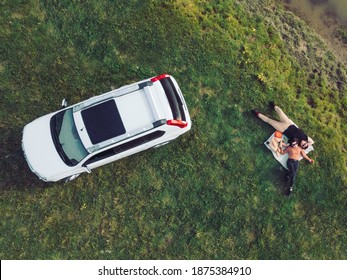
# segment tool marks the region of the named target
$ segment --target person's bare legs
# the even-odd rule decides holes
[[[290,125],[294,124],[292,120],[289,119],[287,115],[283,112],[281,108],[275,105],[274,106],[274,102],[270,102],[270,103],[273,107],[273,108],[277,113],[279,115],[280,121],[275,120],[268,117],[262,114],[256,110],[253,110],[253,111],[260,119],[269,124],[277,130],[283,133]]]
[[[270,118],[260,113],[259,112],[258,116],[260,119],[269,124],[277,130],[277,131],[284,132],[285,129],[289,126],[287,121],[277,121]]]
[[[281,108],[275,105],[274,108],[274,109],[277,113],[279,115],[280,119],[281,122],[292,123],[292,122],[282,110]]]

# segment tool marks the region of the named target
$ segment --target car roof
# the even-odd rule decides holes
[[[123,122],[116,104],[115,100],[112,99],[105,102],[96,105],[81,111],[81,114],[87,131],[92,144],[96,144],[123,134],[126,132]]]
[[[87,100],[74,106],[74,119],[80,137],[87,150],[91,153],[131,137],[148,131],[161,124],[169,117],[167,113],[172,114],[164,91],[160,83],[152,83],[149,79],[141,82],[126,86]]]

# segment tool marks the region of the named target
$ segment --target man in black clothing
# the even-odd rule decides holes
[[[289,195],[293,190],[293,188],[298,170],[299,164],[299,162],[301,158],[302,157],[309,161],[310,163],[314,163],[314,160],[308,157],[303,148],[299,147],[298,144],[298,139],[294,138],[290,143],[290,144],[285,150],[281,150],[280,153],[283,154],[289,153],[288,154],[287,166],[289,171],[288,175],[289,185]]]

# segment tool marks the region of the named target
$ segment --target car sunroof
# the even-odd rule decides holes
[[[125,128],[122,121],[116,104],[113,99],[86,109],[81,112],[82,117],[90,139],[93,145],[110,139],[116,137],[125,133]]]

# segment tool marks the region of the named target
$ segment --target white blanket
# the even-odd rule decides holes
[[[269,139],[264,142],[265,146],[271,151],[276,160],[280,162],[282,166],[288,169],[287,165],[288,155],[287,153],[283,155],[281,154],[280,153],[278,157],[276,153],[276,152],[272,150],[269,144],[266,143],[271,143],[273,136],[274,138],[274,132],[269,138]],[[314,150],[313,146],[311,145],[305,150],[306,154]],[[283,134],[282,138],[285,144],[286,143],[287,145],[288,141],[288,138],[284,135]],[[303,158],[302,156],[300,160]]]

